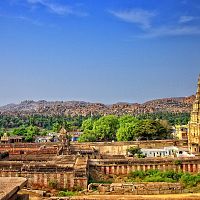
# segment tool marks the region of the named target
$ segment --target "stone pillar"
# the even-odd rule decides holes
[[[60,184],[63,189],[64,187],[64,174],[60,174]]]
[[[60,174],[57,174],[57,179],[58,185],[61,189],[61,187]]]
[[[117,166],[116,173],[116,175],[119,175],[119,166]]]
[[[121,167],[121,174],[125,174],[125,169],[124,165],[122,166]]]
[[[193,172],[196,173],[197,171],[197,165],[195,164],[193,164]]]
[[[188,172],[191,172],[191,165],[190,164],[186,164],[188,165]]]
[[[200,164],[197,164],[197,171],[199,174],[200,170]]]
[[[131,167],[130,165],[131,171],[135,171],[137,168],[136,167],[138,166],[133,165]]]
[[[47,185],[49,185],[50,179],[50,173],[47,173]]]
[[[122,166],[119,166],[119,173],[117,174],[122,174]]]
[[[101,172],[104,173],[104,166],[101,166]]]
[[[68,188],[67,181],[67,175],[68,174],[64,173],[64,188]]]
[[[115,174],[115,167],[113,165],[111,168],[111,173],[114,174]]]
[[[48,186],[47,178],[47,174],[45,172],[44,174],[44,186]]]
[[[181,170],[181,165],[178,165],[177,168],[178,168],[178,172],[182,171]]]
[[[106,174],[109,174],[109,166],[104,167],[106,168]]]

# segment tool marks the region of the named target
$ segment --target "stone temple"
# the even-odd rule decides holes
[[[198,85],[198,86],[196,94],[196,98],[193,104],[193,106],[191,114],[191,119],[188,126],[188,144],[189,150],[191,153],[198,154],[200,151],[200,76],[199,74]]]

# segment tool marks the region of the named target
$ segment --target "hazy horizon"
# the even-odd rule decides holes
[[[57,100],[78,100],[89,102],[97,102],[108,104],[120,102],[141,103],[154,99],[189,96],[196,93],[198,75],[200,71],[200,0],[170,0],[166,1],[154,0],[83,0],[56,0],[6,0],[0,2],[0,52],[0,106],[12,103],[17,103],[29,99],[39,100],[44,99],[48,101]]]

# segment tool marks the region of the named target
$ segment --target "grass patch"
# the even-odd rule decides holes
[[[128,176],[128,182],[173,182],[171,183],[177,182],[181,183],[186,187],[194,187],[200,184],[200,173],[196,174],[184,173],[181,172],[167,171],[164,172],[159,170],[151,170],[153,169],[145,171],[141,171],[139,170],[130,172]]]
[[[58,196],[61,197],[73,196],[77,195],[77,192],[71,191],[66,191],[68,190],[64,191],[59,191]]]

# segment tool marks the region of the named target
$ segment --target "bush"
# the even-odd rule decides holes
[[[131,171],[129,175],[129,178],[138,178],[143,179],[146,175],[147,174],[143,171],[137,170],[135,171]]]
[[[58,187],[57,188],[58,184],[57,180],[50,180],[48,184],[49,186],[50,187],[54,189],[57,189]]]
[[[180,181],[186,186],[192,187],[197,186],[198,183],[200,183],[200,174],[194,175],[192,175],[188,173],[184,174],[181,178]]]
[[[72,196],[76,195],[76,192],[70,191],[59,191],[58,195],[59,197]]]
[[[192,175],[188,173],[189,174],[184,174],[181,172],[167,171],[163,172],[159,170],[150,169],[150,170],[145,171],[141,171],[139,170],[130,172],[128,177],[129,179],[129,181],[135,181],[154,182],[177,182],[181,181],[181,182],[185,183],[185,185],[189,184],[192,185],[196,185],[199,181],[200,183],[200,174],[196,175]],[[195,178],[191,177],[194,176],[195,176]]]
[[[176,165],[181,165],[182,163],[182,161],[180,160],[175,160],[174,163]]]

